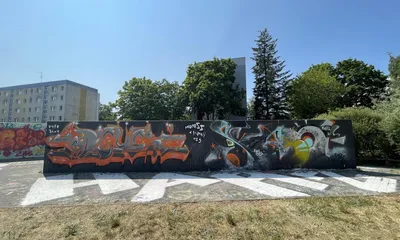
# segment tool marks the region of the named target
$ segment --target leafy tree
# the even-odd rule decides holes
[[[325,113],[329,110],[334,109],[340,106],[339,102],[340,98],[345,92],[344,86],[337,81],[333,75],[334,67],[329,63],[320,63],[322,64],[313,65],[305,72],[295,78],[295,80],[291,82],[291,87],[289,99],[290,105],[293,107],[292,112],[295,118],[311,118],[318,114]]]
[[[111,103],[107,104],[100,104],[99,115],[99,120],[102,121],[113,121],[117,120],[117,117],[115,112],[113,112],[113,104]]]
[[[243,116],[246,114],[246,110],[242,105],[242,101],[245,96],[244,90],[239,88],[239,85],[234,86],[236,64],[230,59],[222,59],[214,58],[213,60],[200,63],[194,63],[189,65],[187,72],[187,76],[183,83],[184,91],[187,95],[192,114],[196,114],[196,119],[200,120],[204,118],[209,119],[228,119],[232,115]]]
[[[272,37],[266,28],[260,32],[260,34],[255,42],[256,42],[256,47],[252,48],[253,52],[253,56],[252,59],[256,62],[252,69],[255,76],[255,80],[254,95],[255,99],[254,104],[255,119],[284,119],[289,117],[289,109],[287,102],[288,83],[291,76],[288,71],[284,71],[285,65],[285,61],[280,60],[277,54],[276,46],[278,41]]]
[[[255,119],[254,104],[254,98],[253,96],[247,104],[247,119],[250,120],[251,120]]]
[[[181,119],[185,117],[186,105],[185,100],[181,92],[181,88],[177,82],[169,82],[164,79],[160,81],[153,81],[144,77],[142,78],[137,78],[133,77],[130,81],[126,81],[122,88],[122,90],[118,91],[119,99],[115,102],[121,119],[140,120],[166,120]]]
[[[385,131],[388,142],[391,146],[394,153],[393,153],[391,157],[398,158],[400,157],[400,56],[395,57],[389,54],[389,64],[390,88],[390,97],[384,101],[376,104],[375,108],[377,113],[381,115],[383,119],[381,123],[383,130]]]
[[[341,101],[341,105],[344,107],[360,106],[371,107],[375,101],[384,100],[388,84],[387,76],[373,66],[356,59],[349,58],[349,59],[338,62],[334,71],[337,80],[345,86],[347,90]]]
[[[400,89],[400,55],[396,57],[390,54],[389,55],[389,74],[392,85],[391,87],[396,89]]]

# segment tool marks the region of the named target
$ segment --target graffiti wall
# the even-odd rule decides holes
[[[32,158],[39,159],[37,158],[43,159],[44,154],[45,150],[45,144],[46,124],[38,123],[26,123],[4,122],[0,122],[0,161],[4,160],[25,159]]]
[[[257,169],[262,170],[304,168],[352,168],[356,166],[355,154],[351,121],[342,120],[338,121],[320,120],[285,121],[219,121],[143,121],[121,122],[54,122],[48,123],[47,130],[44,172],[70,172],[93,171],[125,172],[134,171],[194,171],[236,169]]]

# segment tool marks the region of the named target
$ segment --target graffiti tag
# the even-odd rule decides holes
[[[42,124],[35,124],[31,127],[35,130],[42,129],[43,128]]]
[[[15,126],[15,124],[13,123],[9,123],[5,122],[7,123],[0,123],[0,128],[14,128]]]
[[[189,130],[189,134],[193,136],[192,140],[196,143],[201,143],[203,139],[206,135],[206,134],[204,131],[204,129],[205,125],[198,122],[196,122],[196,123],[185,126],[185,130]]]
[[[55,125],[48,125],[47,127],[50,135],[51,134],[59,134],[60,132],[60,126],[57,124],[53,124]]]
[[[19,157],[23,157],[32,156],[33,154],[31,150],[24,150],[22,151],[17,151],[16,155],[14,156]]]

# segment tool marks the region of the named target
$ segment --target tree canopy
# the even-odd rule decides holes
[[[388,67],[392,88],[400,89],[400,55],[395,57],[391,54],[389,54],[389,63]]]
[[[338,62],[334,71],[336,79],[345,86],[347,90],[341,101],[341,105],[344,107],[362,106],[371,107],[374,101],[383,100],[387,91],[388,81],[387,76],[379,70],[375,69],[374,65],[369,65],[359,60],[350,58],[345,60]]]
[[[312,118],[318,114],[325,113],[329,110],[334,109],[340,106],[339,104],[340,98],[345,92],[344,86],[338,82],[332,74],[334,69],[334,67],[329,63],[320,63],[322,64],[313,65],[305,72],[295,78],[295,79],[291,84],[291,89],[289,97],[289,101],[293,111],[293,117],[306,119],[307,118]]]
[[[165,79],[158,81],[153,81],[144,77],[142,78],[133,77],[130,81],[126,81],[122,88],[122,90],[118,91],[119,98],[116,102],[120,119],[139,120],[177,120],[185,118],[186,105],[184,96],[181,92],[181,88],[177,82],[170,82]]]
[[[117,117],[115,112],[113,112],[113,104],[111,103],[107,104],[100,104],[99,115],[99,120],[102,121],[113,121],[117,120]]]
[[[209,119],[227,119],[231,115],[244,116],[246,113],[246,109],[241,105],[245,94],[245,91],[238,86],[240,85],[234,85],[236,64],[230,59],[222,59],[214,58],[213,60],[200,63],[196,63],[190,64],[187,70],[187,76],[183,83],[183,88],[188,100],[192,113],[196,115],[196,119],[200,120],[204,118]]]

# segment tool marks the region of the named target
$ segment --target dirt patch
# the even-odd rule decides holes
[[[400,238],[400,196],[395,195],[387,196],[361,197],[316,197],[300,199],[218,202],[191,203],[105,205],[65,206],[52,206],[29,208],[12,208],[0,209],[0,239],[154,239],[287,239],[393,239]]]

